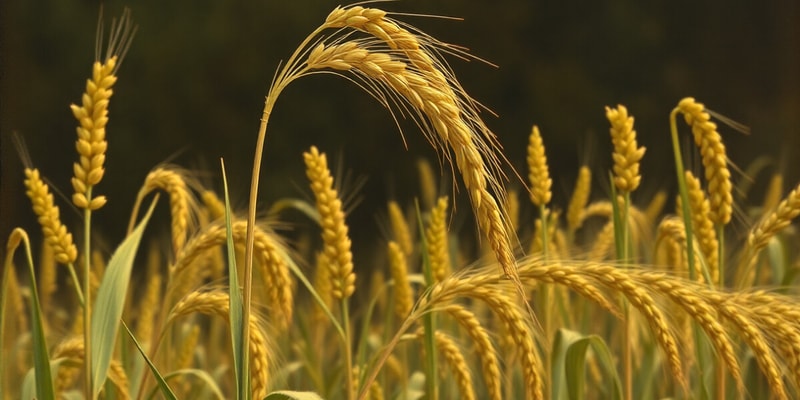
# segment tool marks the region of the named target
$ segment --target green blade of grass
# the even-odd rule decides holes
[[[5,268],[13,268],[12,262],[13,252],[16,248],[19,241],[14,244],[13,241],[18,239],[24,242],[26,259],[31,277],[31,296],[32,306],[30,307],[31,319],[31,342],[34,361],[35,392],[37,399],[48,400],[55,398],[49,355],[44,330],[44,326],[42,318],[42,312],[39,300],[30,243],[26,232],[20,228],[16,228],[12,233],[8,246],[8,252],[5,263]]]
[[[220,160],[222,173],[225,204],[226,242],[228,262],[229,284],[229,317],[235,376],[237,385],[237,391],[236,399],[247,399],[251,398],[248,388],[249,377],[248,358],[248,349],[245,344],[247,338],[244,337],[244,325],[249,321],[244,321],[243,308],[244,303],[238,280],[238,271],[236,263],[235,252],[231,226],[232,226],[229,195],[224,163],[222,159]]]
[[[145,361],[150,368],[152,373],[156,380],[164,398],[170,400],[177,400],[177,397],[167,383],[164,377],[159,372],[144,350],[136,339],[134,335],[130,330],[125,322],[121,321],[123,327]]]
[[[95,391],[94,395],[97,396],[104,385],[113,353],[129,284],[132,267],[144,230],[158,200],[158,196],[156,196],[142,220],[134,230],[120,245],[111,257],[99,287],[95,303],[97,307],[92,314],[91,327],[92,337],[98,339],[91,342],[91,358],[92,372]]]
[[[584,335],[575,331],[564,329],[559,329],[554,339],[551,362],[553,375],[552,398],[556,400],[567,398],[574,400],[584,398],[584,388],[586,364],[589,349],[591,348],[600,364],[601,369],[610,379],[611,387],[608,393],[612,399],[622,399],[622,384],[614,363],[614,357],[603,339],[596,335]]]

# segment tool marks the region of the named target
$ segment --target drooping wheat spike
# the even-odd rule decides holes
[[[49,246],[53,249],[56,261],[62,264],[69,264],[74,263],[77,257],[77,249],[73,242],[72,235],[62,223],[60,219],[59,207],[54,204],[54,200],[52,195],[49,191],[48,185],[42,180],[37,169],[25,168],[25,174],[26,178],[24,182],[26,189],[26,194],[30,198],[33,205],[33,211],[37,215],[39,224],[41,225],[45,239]]]
[[[531,186],[530,191],[531,200],[533,204],[540,207],[548,204],[552,197],[551,186],[552,188],[552,180],[550,177],[545,150],[545,147],[538,127],[534,124],[529,139],[529,144],[527,150],[527,163],[529,170],[529,178]]]
[[[266,298],[267,304],[271,310],[279,310],[282,318],[275,318],[276,326],[284,328],[289,326],[293,311],[293,289],[289,270],[287,262],[288,254],[276,234],[266,227],[258,227],[255,231],[254,246],[266,292]],[[207,251],[226,243],[226,231],[225,226],[218,224],[212,224],[191,239],[178,255],[175,263],[170,270],[170,278],[167,289],[167,300],[171,301],[176,296],[182,296],[189,290],[195,289],[191,285],[187,286],[184,282],[193,282],[191,276],[204,278],[209,271],[197,270],[204,265],[201,261],[206,261],[205,255]],[[247,228],[247,221],[237,220],[232,222],[231,227],[233,241],[237,244],[244,244]]]
[[[719,266],[718,253],[719,245],[714,228],[713,224],[710,218],[710,205],[701,186],[700,181],[689,171],[685,171],[685,179],[689,196],[689,205],[695,236],[700,245],[712,283],[718,282],[719,276]]]
[[[634,118],[628,115],[626,107],[622,105],[618,105],[616,109],[606,107],[606,116],[611,125],[610,132],[614,149],[612,155],[614,162],[614,183],[618,190],[622,192],[632,192],[638,188],[641,180],[641,176],[639,170],[639,164],[646,150],[644,147],[638,147],[636,139],[636,132],[633,128]]]
[[[448,197],[444,196],[439,198],[430,215],[429,225],[426,230],[426,236],[430,266],[435,282],[440,281],[450,274],[452,270],[449,253],[447,222]]]
[[[732,186],[727,161],[726,150],[715,123],[710,121],[710,115],[703,104],[690,97],[680,100],[677,108],[684,115],[686,123],[691,126],[695,143],[699,147],[705,172],[705,177],[707,181],[710,206],[710,218],[716,225],[725,225],[730,221],[732,213]]]
[[[356,277],[353,270],[351,247],[351,241],[348,235],[348,227],[345,222],[345,214],[337,192],[333,186],[333,180],[327,165],[327,159],[324,153],[320,153],[313,145],[310,150],[303,155],[307,170],[307,175],[316,200],[316,206],[319,213],[325,254],[332,282],[332,292],[335,298],[340,299],[350,298],[355,289],[355,281]]]
[[[743,307],[742,310],[748,310],[752,320],[762,327],[762,330],[767,337],[769,343],[774,343],[773,347],[778,354],[781,360],[785,360],[790,373],[795,382],[795,387],[800,389],[800,331],[782,318],[780,318],[780,314],[775,314],[770,307]]]
[[[450,276],[432,287],[429,297],[422,302],[419,308],[444,303],[456,297],[465,296],[483,301],[501,321],[505,330],[513,341],[519,353],[519,358],[523,371],[523,375],[528,395],[534,399],[543,399],[543,383],[539,371],[541,365],[531,329],[528,324],[530,319],[526,318],[518,305],[501,291],[485,284],[485,280],[491,280],[491,277],[483,276],[476,276],[468,278],[461,278]]]
[[[423,209],[432,209],[438,196],[438,182],[429,161],[422,158],[417,161],[417,167],[419,175],[420,195]]]
[[[632,278],[649,288],[667,295],[673,302],[684,310],[699,324],[713,344],[718,356],[723,360],[728,371],[734,378],[739,392],[744,394],[745,388],[742,378],[740,365],[729,336],[720,322],[720,316],[714,305],[709,303],[704,295],[698,294],[699,290],[695,290],[695,285],[690,285],[686,282],[663,274],[648,273],[646,274],[631,274]]]
[[[489,186],[497,198],[503,199],[505,192],[499,179],[503,176],[496,151],[499,146],[495,136],[480,119],[474,100],[468,97],[447,68],[445,62],[439,59],[437,51],[430,48],[437,46],[450,48],[428,36],[412,33],[386,16],[386,11],[355,6],[347,8],[337,8],[330,14],[321,28],[350,28],[366,32],[381,40],[391,51],[385,49],[370,41],[346,42],[341,45],[326,46],[322,43],[309,52],[306,66],[310,69],[330,68],[341,71],[351,71],[362,76],[368,81],[364,86],[389,91],[388,98],[405,100],[414,110],[410,115],[421,118],[424,114],[429,122],[419,122],[432,144],[442,150],[448,160],[454,157],[469,194],[480,230],[484,233],[506,275],[516,280],[515,265],[503,213],[496,198],[489,192]],[[384,98],[384,94],[378,94],[378,98]]]
[[[475,345],[477,354],[481,360],[481,364],[487,393],[487,399],[502,400],[501,375],[496,353],[491,341],[489,333],[481,324],[477,317],[464,306],[457,304],[451,304],[444,307],[444,311],[451,315],[468,334]]]
[[[51,355],[52,359],[64,358],[73,362],[65,362],[61,363],[55,380],[55,384],[58,391],[63,391],[70,387],[78,375],[74,373],[76,367],[83,364],[85,359],[84,342],[82,337],[71,337],[60,342],[54,349]],[[117,393],[121,399],[130,399],[128,376],[119,360],[112,359],[109,368],[108,377],[117,389]]]
[[[177,168],[163,166],[155,169],[148,174],[143,185],[138,192],[136,201],[129,225],[129,231],[133,230],[140,204],[149,193],[157,189],[167,192],[169,196],[171,217],[172,243],[174,254],[178,254],[186,242],[188,232],[193,224],[193,210],[197,209],[196,201],[187,184],[188,176]]]
[[[254,312],[249,319],[249,350],[251,370],[251,388],[254,398],[264,398],[267,394],[266,386],[269,381],[270,351],[269,343],[261,325],[261,320]],[[196,291],[187,295],[174,306],[169,314],[168,321],[172,321],[181,316],[197,312],[206,315],[214,315],[224,318],[227,322],[229,315],[229,302],[228,293],[221,291],[204,292]]]
[[[476,399],[471,375],[468,365],[461,350],[452,337],[440,331],[435,331],[434,338],[436,347],[442,355],[454,376],[457,385],[459,389],[460,398],[470,400]],[[424,333],[421,329],[416,335],[420,340],[424,340]]]
[[[583,215],[591,193],[591,170],[586,166],[582,166],[579,171],[578,177],[567,209],[567,220],[568,234],[572,235],[576,231],[582,226],[583,220]]]
[[[410,256],[413,251],[413,242],[410,227],[402,210],[398,203],[395,201],[390,201],[388,205],[389,217],[394,239],[401,247],[406,256]]]
[[[394,290],[395,314],[401,319],[407,317],[411,311],[414,301],[411,286],[408,277],[408,267],[404,253],[401,249],[400,245],[393,241],[388,243],[389,260],[389,264],[392,278],[394,282]]]

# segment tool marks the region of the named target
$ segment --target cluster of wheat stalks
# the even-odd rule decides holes
[[[113,27],[106,56],[96,61],[79,106],[71,106],[78,123],[72,201],[84,214],[81,250],[62,221],[49,186],[27,159],[24,184],[45,237],[35,261],[26,231],[17,227],[7,241],[0,307],[0,396],[11,398],[328,398],[332,399],[503,398],[788,398],[800,395],[800,306],[793,286],[800,261],[797,235],[787,228],[800,212],[800,186],[783,198],[782,175],[775,173],[760,208],[734,203],[734,186],[720,134],[707,109],[690,97],[680,101],[669,116],[680,192],[674,212],[664,210],[668,194],[660,191],[641,207],[631,199],[641,182],[639,164],[646,151],[637,142],[633,119],[623,105],[606,109],[613,146],[613,168],[607,176],[593,176],[588,166],[581,167],[568,206],[552,205],[551,180],[542,132],[534,125],[528,144],[528,190],[505,192],[499,145],[442,57],[444,53],[467,56],[456,47],[443,44],[377,9],[357,6],[336,9],[299,47],[276,76],[267,98],[257,144],[249,214],[231,213],[226,194],[204,187],[185,170],[162,164],[145,177],[132,212],[128,237],[110,257],[94,248],[90,218],[107,203],[94,189],[104,176],[108,107],[120,63],[132,36],[128,13]],[[279,94],[291,82],[305,75],[330,71],[350,78],[396,114],[412,118],[463,180],[482,239],[478,249],[452,224],[454,199],[440,193],[441,178],[426,160],[419,161],[419,189],[407,188],[414,204],[388,203],[386,214],[389,233],[382,256],[355,270],[346,215],[324,152],[313,146],[302,155],[314,201],[280,201],[270,209],[271,222],[255,220],[260,162],[268,118]],[[155,191],[166,195],[170,210],[171,238],[143,242],[143,231],[158,197],[140,219],[140,207]],[[303,232],[290,247],[273,229],[274,220],[291,207],[302,211],[321,228]],[[680,136],[689,128],[702,160],[700,178],[683,166]],[[724,236],[742,231],[728,226],[738,205],[747,228],[745,237]],[[532,205],[538,216],[530,222],[519,219],[520,209]],[[611,198],[602,201],[590,191],[597,186],[611,188]],[[20,277],[13,264],[27,266]],[[134,258],[141,242],[145,256]]]

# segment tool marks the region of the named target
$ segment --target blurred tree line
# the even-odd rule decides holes
[[[750,137],[720,125],[731,159],[743,168],[758,156],[767,155],[787,174],[787,186],[800,181],[796,158],[800,150],[800,6],[795,2],[608,1],[604,2],[503,0],[491,3],[450,0],[408,0],[373,4],[398,13],[456,16],[462,21],[407,15],[397,16],[443,41],[468,47],[471,53],[496,65],[449,59],[467,92],[498,115],[484,113],[488,125],[498,134],[511,164],[525,177],[525,148],[532,123],[541,126],[554,181],[555,203],[565,204],[580,164],[592,165],[596,181],[604,179],[611,164],[605,105],[625,104],[635,119],[640,143],[648,148],[642,167],[644,178],[640,198],[644,202],[659,188],[675,189],[667,114],[682,96],[693,96],[716,111],[752,128]],[[197,0],[192,2],[149,0],[132,2],[104,1],[106,25],[128,5],[139,30],[121,69],[109,111],[107,173],[97,190],[111,201],[93,220],[113,244],[122,237],[134,198],[149,169],[168,161],[199,172],[202,182],[220,189],[219,158],[225,158],[235,207],[245,211],[253,151],[264,98],[276,68],[340,1]],[[39,234],[22,185],[22,167],[10,139],[15,130],[24,137],[34,165],[69,198],[76,124],[67,105],[78,101],[92,69],[98,1],[10,0],[0,5],[2,177],[0,212],[0,236],[5,239],[13,226],[22,225]],[[348,218],[355,241],[370,246],[389,198],[408,204],[417,193],[415,161],[423,156],[436,163],[436,155],[412,123],[401,120],[402,136],[389,113],[351,83],[324,74],[296,81],[281,97],[269,123],[260,197],[264,205],[279,198],[308,196],[301,153],[313,144],[328,153],[331,163],[357,179],[366,177],[364,187],[345,186],[346,193],[361,200]],[[59,198],[67,224],[80,221]],[[510,185],[520,187],[512,174]]]

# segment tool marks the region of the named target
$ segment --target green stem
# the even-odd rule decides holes
[[[344,348],[346,365],[345,366],[345,376],[344,376],[347,393],[347,399],[351,400],[355,400],[355,389],[353,383],[353,374],[351,336],[351,331],[349,317],[348,298],[342,298],[341,301],[342,323],[345,333]]]
[[[85,301],[83,293],[80,282],[76,273],[73,263],[70,262],[68,265],[68,269],[75,288],[76,294],[79,300],[81,307],[85,307]]]
[[[91,332],[91,296],[90,287],[91,265],[91,249],[90,245],[91,231],[91,210],[88,206],[84,211],[84,285],[83,293],[85,294],[84,299],[84,354],[85,389],[86,399],[95,399],[93,383]],[[91,205],[92,193],[92,186],[89,186],[86,193],[87,203]]]

